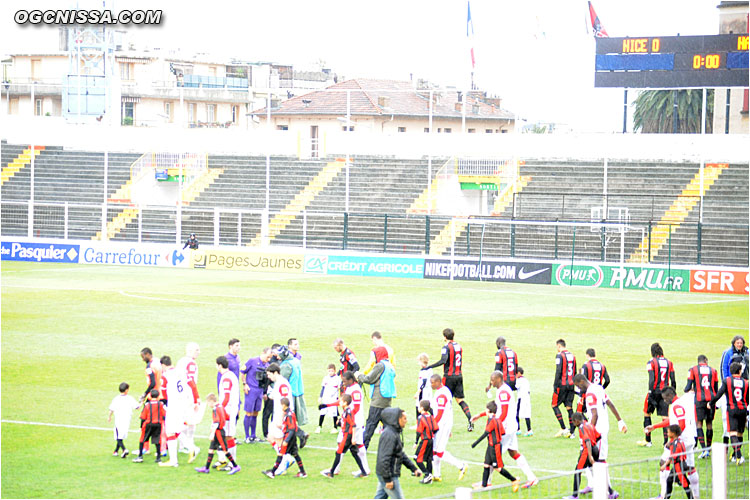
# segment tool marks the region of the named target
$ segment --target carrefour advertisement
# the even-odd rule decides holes
[[[139,266],[187,267],[189,263],[188,254],[182,251],[177,245],[159,244],[128,243],[101,241],[85,241],[61,243],[57,240],[26,240],[19,238],[18,241],[3,240],[0,245],[0,251],[3,260],[30,261],[45,262]]]
[[[367,256],[328,255],[308,255],[305,259],[305,272],[332,275],[357,276],[397,277],[408,278],[422,278],[424,270],[424,258]]]
[[[690,271],[686,269],[679,269],[663,267],[645,267],[602,265],[588,263],[572,264],[554,264],[552,279],[552,284],[563,286],[614,288],[634,289],[655,290],[668,290],[686,292],[690,291]]]

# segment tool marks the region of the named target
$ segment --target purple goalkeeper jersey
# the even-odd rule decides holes
[[[248,359],[241,371],[245,376],[245,381],[251,389],[260,389],[256,376],[258,369],[263,369],[267,367],[269,363],[262,362],[260,357]]]

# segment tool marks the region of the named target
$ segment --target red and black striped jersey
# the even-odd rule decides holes
[[[588,456],[588,452],[586,444],[588,442],[592,448],[596,446],[599,442],[601,435],[596,429],[595,427],[588,422],[583,422],[578,428],[579,432],[580,440],[582,447],[582,452],[581,458],[584,458]]]
[[[228,416],[224,408],[220,404],[216,404],[213,409],[212,422],[217,425],[217,430],[223,429],[225,424],[228,419]]]
[[[695,391],[695,402],[710,402],[716,395],[718,391],[718,374],[716,370],[710,367],[705,363],[700,363],[689,370],[685,392],[692,390]]]
[[[450,341],[443,348],[443,355],[447,355],[447,359],[444,366],[444,376],[457,376],[462,375],[462,348],[456,341]]]
[[[163,424],[166,414],[166,410],[162,401],[158,400],[148,400],[145,404],[140,416],[145,424]]]
[[[416,432],[420,439],[426,440],[433,439],[435,434],[439,429],[438,425],[434,418],[431,414],[427,413],[428,414],[420,414],[418,421]]]
[[[566,386],[574,386],[573,379],[577,372],[575,356],[567,350],[563,350],[556,355],[555,364],[556,362],[556,371],[554,385],[555,387]]]
[[[609,384],[610,380],[609,375],[604,364],[594,358],[593,358],[584,363],[581,369],[581,374],[583,374],[589,382],[600,385],[605,389]]]
[[[353,352],[347,347],[340,354],[340,360],[342,367],[339,371],[337,375],[341,375],[347,371],[356,372],[360,368],[357,360]]]
[[[679,437],[666,444],[665,448],[669,451],[670,455],[669,459],[671,462],[680,483],[684,488],[690,486],[686,476],[693,470],[687,463],[686,447]]]
[[[296,432],[298,428],[296,416],[294,412],[290,409],[287,409],[284,415],[284,421],[283,419],[282,429],[285,434],[288,432]]]
[[[515,382],[517,375],[518,360],[517,355],[513,350],[507,347],[504,347],[497,351],[495,358],[495,370],[503,373],[504,379],[506,382]]]
[[[344,411],[341,417],[340,423],[343,435],[349,435],[353,434],[355,426],[355,421],[350,406]]]
[[[485,429],[485,431],[488,435],[488,444],[491,446],[496,446],[501,444],[502,436],[506,433],[501,419],[498,415],[488,419]]]
[[[727,377],[716,395],[711,402],[714,403],[723,396],[726,395],[729,410],[748,410],[748,381],[743,378],[739,375],[732,375],[731,377]]]
[[[675,371],[672,362],[664,357],[657,357],[651,359],[647,364],[647,369],[649,376],[649,392],[659,392],[669,386],[676,389]]]

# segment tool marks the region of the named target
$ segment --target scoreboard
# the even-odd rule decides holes
[[[596,38],[595,87],[644,88],[702,88],[725,87],[749,87],[748,62],[749,34],[724,34],[722,35],[652,37]]]

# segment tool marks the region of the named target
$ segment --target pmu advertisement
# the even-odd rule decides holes
[[[425,259],[425,266],[424,279],[448,279],[474,281],[509,282],[519,283],[550,284],[553,264],[522,262],[514,262],[487,260],[465,260]]]
[[[643,267],[603,265],[587,263],[573,264],[566,263],[553,265],[552,284],[563,286],[614,288],[632,289],[653,290],[666,290],[686,292],[690,291],[690,271],[686,269],[679,269],[663,267]]]

